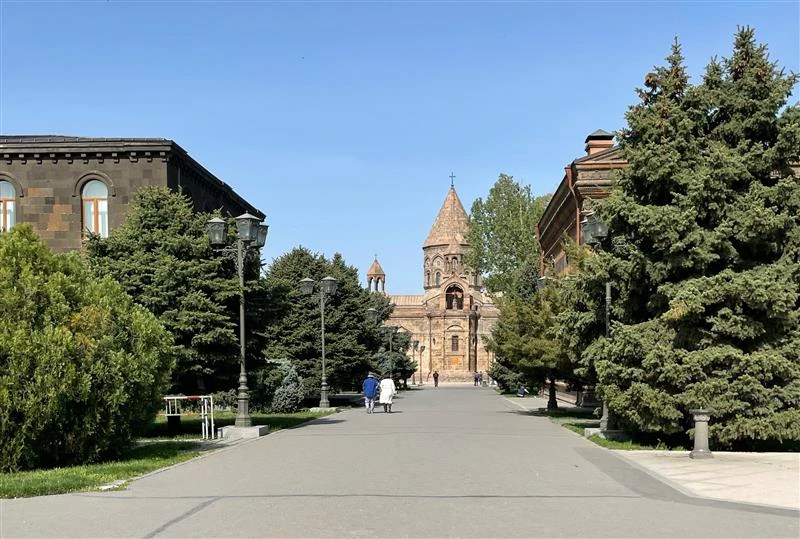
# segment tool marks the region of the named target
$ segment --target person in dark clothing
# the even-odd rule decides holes
[[[439,374],[438,371],[434,371],[433,375],[434,383],[435,387],[438,387],[439,378]]]

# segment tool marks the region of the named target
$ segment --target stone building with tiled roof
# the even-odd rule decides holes
[[[580,223],[586,213],[591,210],[592,201],[605,198],[613,185],[619,172],[627,166],[626,160],[622,157],[620,149],[613,144],[614,134],[601,130],[589,134],[585,140],[586,155],[575,159],[565,167],[565,174],[557,188],[536,227],[536,232],[541,250],[541,271],[543,276],[551,272],[558,274],[568,271],[569,263],[563,248],[563,242],[567,239],[574,240],[578,245],[583,242]],[[796,176],[800,179],[800,163],[792,163],[791,166]]]
[[[563,247],[563,241],[567,238],[574,240],[578,244],[582,243],[580,223],[582,219],[582,211],[586,209],[592,199],[600,199],[605,197],[613,184],[615,172],[625,167],[626,163],[620,154],[618,147],[613,144],[614,134],[601,130],[589,134],[585,140],[586,155],[578,158],[565,167],[565,175],[558,186],[537,225],[536,232],[541,249],[541,271],[544,276],[549,272],[562,273],[568,270],[568,262]]]
[[[439,371],[441,381],[468,381],[473,379],[473,373],[477,371],[487,372],[494,357],[485,348],[485,338],[489,335],[497,320],[499,312],[491,299],[483,292],[481,276],[463,263],[463,257],[469,247],[466,240],[469,225],[468,216],[452,185],[423,245],[422,281],[424,293],[420,295],[388,295],[395,308],[387,323],[411,334],[411,340],[418,343],[417,349],[409,349],[409,357],[418,363],[419,370],[415,373],[413,382],[430,382],[433,371]],[[376,258],[367,275],[368,286],[378,292],[378,283],[383,286],[386,277]]]

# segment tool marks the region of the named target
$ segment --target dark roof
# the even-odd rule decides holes
[[[596,139],[605,140],[611,139],[615,136],[613,134],[601,129],[598,129],[586,137],[585,142],[587,142],[590,140],[598,140]]]
[[[59,135],[0,135],[0,143],[37,143],[70,142],[125,142],[148,143],[168,143],[173,141],[161,138],[150,138],[92,137],[69,136]]]
[[[43,153],[47,152],[64,153],[85,151],[89,148],[102,151],[111,152],[117,151],[144,152],[155,151],[163,153],[170,152],[186,161],[206,179],[218,185],[230,193],[230,196],[244,207],[252,214],[262,219],[266,215],[244,199],[229,185],[217,177],[192,157],[179,145],[172,140],[161,138],[120,138],[86,137],[55,135],[0,135],[0,152]]]

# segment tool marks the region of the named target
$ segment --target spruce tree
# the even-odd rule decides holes
[[[98,273],[112,276],[135,301],[157,316],[174,337],[173,351],[177,360],[172,391],[190,393],[214,391],[235,388],[239,370],[238,324],[239,320],[239,283],[232,259],[212,253],[206,234],[205,223],[211,216],[194,212],[191,202],[187,197],[164,188],[147,187],[139,191],[124,224],[112,232],[109,238],[91,238],[88,248],[89,258]],[[246,262],[247,314],[248,371],[256,367],[255,357],[263,346],[263,339],[259,333],[266,290],[258,280],[259,261],[251,252]]]
[[[790,169],[800,150],[800,112],[797,104],[786,106],[797,77],[785,73],[769,60],[765,46],[756,43],[752,29],[744,28],[737,33],[731,58],[710,63],[701,84],[690,87],[677,42],[666,65],[647,76],[640,103],[630,109],[619,146],[628,164],[611,196],[599,208],[612,230],[603,247],[607,251],[588,263],[588,273],[582,277],[587,295],[598,295],[605,278],[615,283],[614,326],[611,339],[597,338],[584,354],[597,370],[602,395],[624,427],[639,432],[688,432],[692,426],[690,409],[704,407],[713,409],[710,436],[716,447],[763,447],[782,442],[800,440],[800,307],[800,221],[800,184]]]
[[[377,350],[385,338],[381,336],[378,325],[368,316],[367,309],[373,307],[383,314],[381,318],[388,317],[391,308],[385,295],[370,292],[360,286],[357,269],[347,265],[339,253],[330,260],[303,247],[298,247],[274,260],[266,274],[267,285],[272,291],[273,297],[271,314],[264,330],[268,339],[264,354],[267,358],[288,358],[296,368],[303,381],[303,387],[307,397],[318,395],[321,382],[321,328],[319,295],[305,296],[299,291],[298,282],[303,278],[308,277],[317,281],[329,275],[339,280],[336,293],[327,299],[325,308],[326,374],[328,384],[334,389],[349,389],[358,388],[371,367],[371,352]]]

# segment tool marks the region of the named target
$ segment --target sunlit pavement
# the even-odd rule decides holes
[[[653,475],[542,417],[534,417],[489,389],[466,385],[444,385],[436,389],[429,385],[400,394],[391,414],[353,409],[226,449],[135,481],[126,491],[67,495],[0,501],[0,537],[362,537],[798,537],[800,522],[796,511],[696,498],[657,479]]]
[[[770,453],[713,451],[713,458],[699,460],[689,459],[689,451],[627,450],[614,450],[613,454],[630,462],[662,481],[691,496],[734,502],[778,507],[800,511],[800,452]],[[511,397],[505,397],[513,404],[530,412],[545,408],[547,400],[538,397],[521,399]],[[567,410],[574,407],[560,402],[560,408]]]

